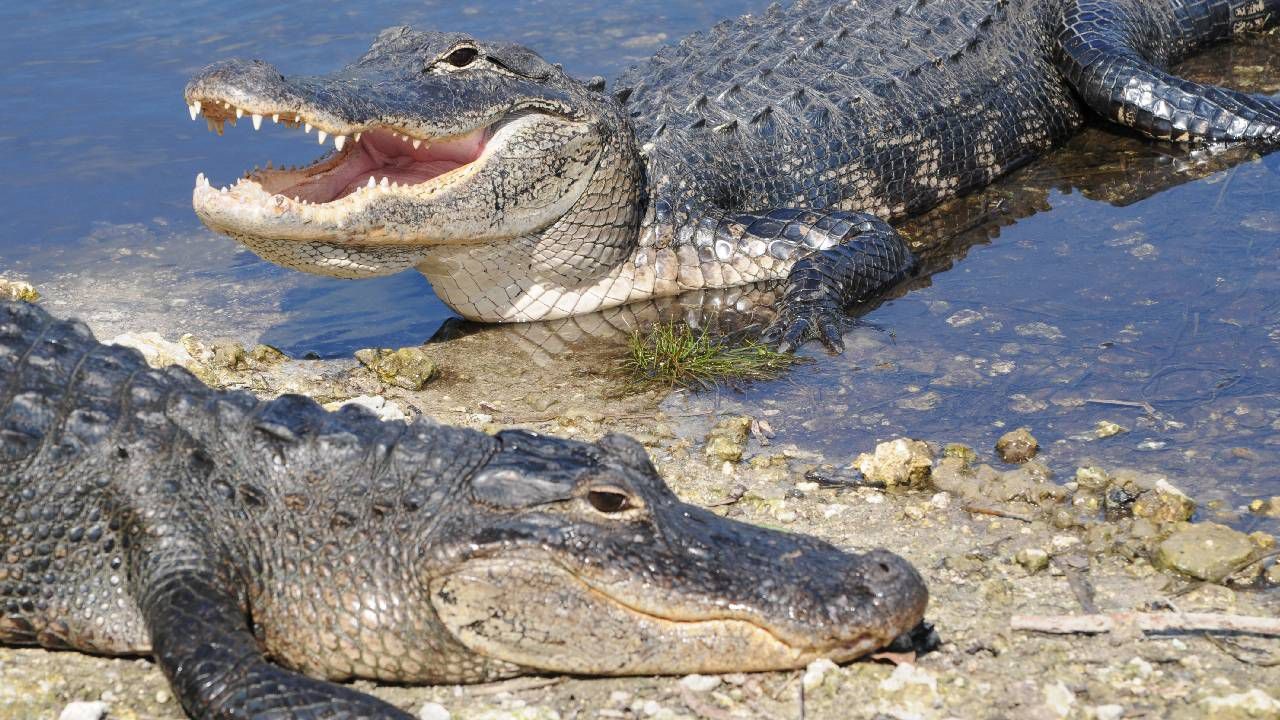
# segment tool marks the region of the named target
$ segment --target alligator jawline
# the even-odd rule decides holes
[[[310,165],[298,168],[265,169],[248,172],[235,185],[221,188],[222,193],[234,192],[251,201],[275,200],[276,204],[325,205],[356,195],[386,193],[405,187],[428,185],[481,159],[494,133],[494,127],[482,127],[460,135],[436,139],[415,137],[397,127],[365,126],[336,132],[317,129],[320,145],[332,136],[336,151],[326,154]],[[207,109],[199,100],[188,107],[193,119],[203,111],[210,128],[222,135],[223,124],[249,115],[255,130],[260,129],[267,114],[250,112],[226,103],[210,103]],[[313,127],[302,115],[287,113],[270,113],[271,120],[289,127],[304,127],[309,134]],[[217,192],[201,172],[197,179],[196,191]]]

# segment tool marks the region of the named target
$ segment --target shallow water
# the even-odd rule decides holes
[[[172,3],[152,1],[122,5],[81,2],[0,5],[1,96],[7,100],[0,121],[0,193],[5,199],[5,219],[0,231],[0,274],[26,278],[43,288],[53,308],[87,317],[101,333],[149,327],[171,335],[182,331],[263,339],[297,353],[343,354],[370,344],[407,344],[429,336],[450,314],[416,272],[356,284],[279,270],[202,227],[189,208],[197,171],[225,184],[258,162],[308,163],[320,153],[298,133],[269,127],[256,134],[246,122],[219,138],[188,118],[181,93],[188,77],[205,64],[230,56],[263,57],[289,73],[324,73],[359,56],[381,28],[399,24],[470,32],[479,36],[525,43],[580,76],[615,75],[666,41],[744,10],[743,2],[653,3],[635,0],[607,3],[516,0],[319,2],[302,7],[235,1]]]
[[[1032,426],[1060,474],[1087,460],[1164,471],[1191,491],[1235,507],[1255,496],[1280,494],[1280,204],[1280,154],[1211,153],[1149,143],[1106,129],[1094,129],[1050,157],[972,198],[906,227],[928,259],[930,274],[867,316],[877,327],[852,330],[844,357],[824,357],[776,382],[669,401],[676,410],[737,409],[770,419],[778,438],[839,459],[901,434],[989,448],[1003,429]],[[220,139],[189,120],[180,95],[187,76],[201,65],[231,55],[263,57],[290,73],[326,72],[360,54],[380,27],[403,23],[523,42],[580,76],[613,75],[672,39],[763,3],[592,2],[415,2],[309,3],[305,9],[245,2],[135,3],[128,9],[84,2],[0,6],[3,114],[0,120],[0,193],[7,199],[0,235],[0,274],[28,279],[42,288],[53,311],[88,318],[101,335],[143,329],[270,342],[294,354],[347,355],[360,346],[414,344],[434,334],[449,315],[417,273],[355,283],[277,269],[200,226],[189,207],[196,172],[225,183],[256,162],[304,163],[318,154],[299,134],[269,127],[255,134],[245,122]],[[1280,40],[1272,37],[1217,50],[1189,64],[1195,77],[1273,93],[1280,89]],[[616,313],[566,324],[478,330],[511,335],[515,362],[548,362],[572,343],[617,341],[606,329],[628,318]],[[1099,419],[1119,423],[1129,431],[1107,439],[1084,439]],[[1229,520],[1245,528],[1257,522],[1245,514]]]

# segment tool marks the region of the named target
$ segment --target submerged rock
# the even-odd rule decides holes
[[[1157,565],[1200,579],[1209,580],[1220,580],[1233,569],[1253,555],[1255,546],[1248,536],[1225,526],[1214,523],[1199,523],[1189,525],[1175,532],[1158,545],[1155,559]]]
[[[711,462],[723,462],[736,463],[740,461],[745,450],[748,439],[752,418],[744,416],[734,416],[720,419],[707,435],[704,450],[705,455]]]
[[[1252,500],[1248,507],[1251,512],[1273,518],[1280,518],[1280,496],[1275,496],[1267,499],[1259,498]]]
[[[1001,458],[1007,463],[1023,463],[1035,456],[1039,449],[1039,443],[1027,428],[1020,428],[1004,434],[997,442],[995,447]]]
[[[933,462],[933,452],[924,441],[900,438],[895,440],[878,444],[873,454],[863,453],[856,458],[854,465],[871,483],[880,484],[887,488],[922,489],[929,486]]]
[[[410,391],[420,391],[439,372],[436,364],[423,349],[415,347],[395,349],[362,349],[355,353],[355,358],[386,383]]]

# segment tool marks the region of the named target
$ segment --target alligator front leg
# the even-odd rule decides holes
[[[915,268],[915,258],[900,235],[881,219],[865,213],[779,210],[760,216],[740,216],[737,221],[745,223],[746,237],[766,241],[774,253],[791,251],[799,256],[786,279],[782,298],[778,301],[776,318],[764,332],[763,339],[788,352],[813,339],[819,339],[830,352],[837,353],[843,350],[841,323],[846,308],[858,301],[867,299],[904,278]]]
[[[1168,73],[1162,68],[1199,46],[1225,39],[1241,32],[1263,29],[1280,21],[1280,0],[1070,0],[1058,36],[1057,64],[1090,108],[1106,117],[1158,139],[1180,141],[1194,140],[1280,142],[1280,104],[1275,99],[1185,80]]]
[[[143,572],[139,579],[143,586],[141,606],[152,638],[152,655],[169,679],[179,701],[193,718],[203,720],[411,720],[412,716],[375,698],[344,687],[300,675],[267,662],[248,625],[242,603],[223,578],[198,557],[179,563],[174,553],[159,553],[170,570],[164,570],[159,563],[142,561],[156,570]]]

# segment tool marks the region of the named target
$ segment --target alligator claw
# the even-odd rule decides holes
[[[828,353],[834,355],[841,354],[844,350],[842,329],[838,310],[834,311],[820,306],[812,306],[789,309],[781,313],[763,332],[761,338],[764,343],[776,346],[779,352],[793,352],[808,342],[815,339],[821,342]]]

